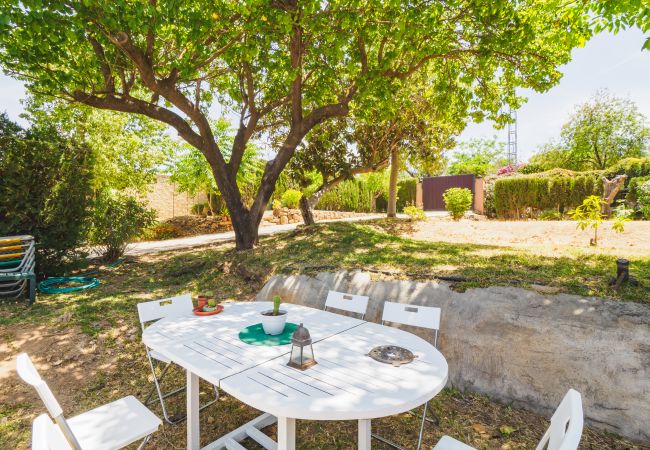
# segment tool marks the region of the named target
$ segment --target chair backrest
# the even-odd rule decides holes
[[[59,429],[47,414],[42,414],[34,420],[32,427],[32,450],[74,450],[67,442]]]
[[[328,293],[325,304],[325,309],[332,308],[355,313],[360,314],[364,317],[366,312],[369,299],[367,296],[357,295],[334,291],[330,290]]]
[[[46,383],[40,376],[29,357],[26,353],[20,353],[17,358],[16,364],[18,375],[27,383],[34,387],[47,409],[50,415],[56,422],[61,432],[69,444],[73,449],[81,449],[80,445],[72,433],[63,415],[63,411],[59,403]],[[44,427],[43,420],[38,425]]]
[[[554,413],[550,420],[551,424],[540,442],[535,450],[576,450],[579,445],[583,428],[583,414],[581,397],[580,393],[570,388],[569,390]]]
[[[64,412],[47,384],[40,376],[29,357],[26,353],[22,353],[17,356],[16,366],[18,374],[22,380],[34,387],[47,409],[51,417],[56,417],[61,415]]]
[[[437,340],[440,323],[441,309],[437,307],[433,307],[405,304],[386,301],[383,307],[382,322],[391,322],[405,325],[430,329],[434,331],[434,346],[437,346]]]
[[[146,323],[169,317],[175,317],[187,315],[192,312],[193,306],[191,294],[187,293],[179,296],[163,299],[139,303],[137,304],[139,319],[143,330]]]

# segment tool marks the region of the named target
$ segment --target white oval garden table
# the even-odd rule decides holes
[[[359,420],[359,449],[369,449],[371,444],[371,419],[402,413],[425,403],[441,391],[447,381],[448,365],[442,354],[429,343],[411,333],[333,313],[297,305],[285,304],[281,308],[288,310],[288,322],[303,323],[311,333],[317,365],[303,372],[286,366],[291,344],[273,347],[249,345],[239,340],[239,332],[245,327],[260,322],[260,312],[271,308],[270,302],[235,302],[224,304],[224,311],[218,315],[206,317],[189,316],[163,319],[148,327],[143,334],[143,341],[150,348],[187,370],[187,449],[194,450],[200,449],[198,382],[201,377],[244,403],[265,412],[262,416],[206,446],[204,450],[226,448],[230,450],[243,448],[238,442],[249,436],[267,448],[287,450],[295,449],[295,420]],[[376,361],[366,355],[375,345],[399,345],[412,351],[417,357],[412,363],[396,367]],[[278,421],[278,444],[258,430]]]

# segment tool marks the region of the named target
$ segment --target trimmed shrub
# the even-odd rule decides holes
[[[465,212],[471,208],[473,199],[471,190],[466,188],[450,188],[443,193],[443,199],[445,203],[445,207],[454,220],[458,220],[464,216]]]
[[[134,198],[126,195],[103,192],[97,197],[89,239],[90,244],[97,247],[105,260],[111,261],[121,256],[124,252],[129,242],[142,234],[145,229],[152,226],[155,221],[155,211],[147,208],[144,204],[139,202]]]
[[[282,194],[282,204],[286,207],[291,209],[295,209],[299,207],[299,203],[302,196],[302,194],[299,190],[289,189]]]
[[[576,173],[569,171],[555,170],[537,174],[499,178],[494,181],[494,208],[497,216],[505,218],[519,218],[527,216],[535,216],[540,211],[553,209],[561,213],[580,205],[585,197],[592,195],[602,195],[602,183],[598,172],[584,172]]]
[[[317,205],[317,209],[321,209],[339,211],[366,212],[372,212],[373,194],[365,183],[361,179],[355,178],[355,179],[343,181],[322,196]]]

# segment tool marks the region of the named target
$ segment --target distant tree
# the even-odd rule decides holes
[[[645,117],[631,100],[614,97],[605,91],[598,91],[590,101],[578,106],[567,123],[563,125],[559,140],[550,142],[542,146],[529,162],[540,165],[546,170],[561,168],[579,171],[598,169],[606,169],[624,158],[645,156],[649,152],[650,142],[650,130]]]
[[[464,142],[459,143],[458,150],[453,155],[453,161],[448,165],[447,173],[451,175],[466,174],[472,174],[482,177],[494,173],[500,167],[508,163],[505,154],[505,143],[497,141],[496,135],[491,139],[483,139],[477,138]]]
[[[631,157],[641,157],[647,153],[650,142],[650,128],[648,128],[646,119],[631,100],[623,99],[612,96],[604,91],[600,91],[589,101],[579,106],[566,124],[562,128],[560,140],[560,146],[566,154],[566,168],[576,170],[604,169],[624,158]]]

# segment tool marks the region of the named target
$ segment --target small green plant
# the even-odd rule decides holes
[[[299,204],[302,194],[299,190],[289,189],[283,193],[282,198],[282,203],[286,208],[294,209],[298,208]]]
[[[559,211],[555,210],[544,210],[539,214],[538,219],[541,220],[562,220],[562,215]]]
[[[594,231],[594,237],[590,239],[590,245],[595,246],[597,245],[598,237],[598,227],[602,224],[604,216],[601,211],[602,206],[604,202],[599,196],[594,195],[586,197],[583,201],[583,203],[574,210],[568,213],[572,219],[578,221],[577,228],[584,230],[591,227]]]
[[[212,298],[211,297],[208,301],[208,306],[211,307],[216,307],[217,303],[216,299]]]
[[[413,205],[410,205],[405,207],[403,211],[409,218],[409,220],[413,221],[417,221],[426,220],[426,215],[423,210]]]
[[[275,210],[280,209],[282,206],[282,202],[278,199],[274,199],[272,203],[272,209]]]
[[[279,314],[279,309],[282,301],[280,296],[279,295],[275,295],[273,298],[273,314],[271,315],[278,316]]]
[[[455,221],[462,218],[466,212],[471,208],[473,199],[471,190],[466,188],[451,188],[443,193],[443,200],[444,200],[446,209]]]

